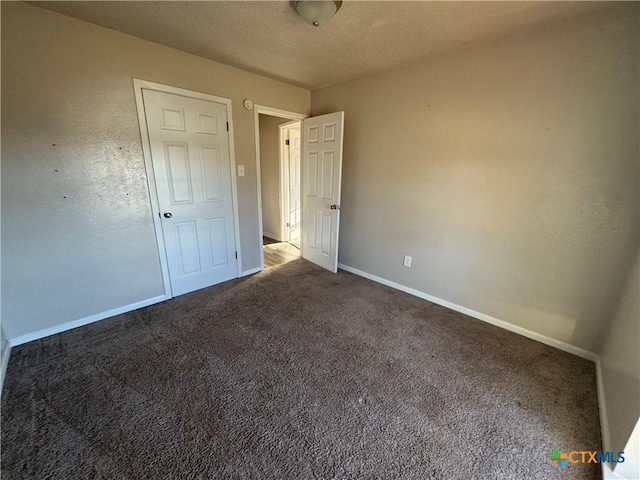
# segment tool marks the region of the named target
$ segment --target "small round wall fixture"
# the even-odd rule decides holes
[[[317,27],[328,23],[342,6],[342,0],[292,0],[291,4],[301,18],[307,23],[315,27]]]
[[[249,99],[245,99],[243,102],[244,108],[248,110],[251,110],[253,107],[253,102]]]

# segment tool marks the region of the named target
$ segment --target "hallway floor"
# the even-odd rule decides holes
[[[281,265],[296,259],[300,258],[300,250],[291,243],[285,242],[279,242],[268,237],[263,237],[264,263],[265,268]]]

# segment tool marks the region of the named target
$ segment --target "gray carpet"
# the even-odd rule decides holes
[[[599,464],[558,466],[549,460],[553,450],[601,450],[594,367],[592,363],[348,273],[330,274],[300,259],[249,278],[232,281],[13,349],[2,399],[2,479],[204,479],[223,478],[252,479],[599,479]]]

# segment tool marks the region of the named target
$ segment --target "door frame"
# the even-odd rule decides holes
[[[290,239],[290,229],[287,225],[289,219],[290,197],[290,174],[289,153],[286,143],[285,132],[297,126],[302,130],[301,120],[293,120],[279,125],[279,145],[280,179],[280,212],[281,216],[280,229],[281,238],[287,243]]]
[[[234,141],[234,134],[231,99],[166,85],[144,80],[133,78],[134,91],[139,125],[141,134],[142,146],[153,221],[166,299],[173,298],[170,281],[166,248],[164,240],[159,203],[152,160],[149,136],[146,120],[142,89],[145,89],[223,104],[225,105],[229,127],[228,133],[230,161],[232,199],[235,234],[235,249],[237,253],[236,266],[236,279],[240,276],[242,262],[239,221],[236,168]]]
[[[255,148],[256,167],[257,189],[258,222],[260,266],[258,271],[264,270],[264,252],[262,246],[263,225],[262,206],[261,177],[260,160],[260,139],[259,116],[261,114],[269,115],[285,119],[301,121],[310,116],[309,115],[270,107],[267,106],[254,104],[254,126]],[[282,178],[282,165],[280,173],[279,177]]]

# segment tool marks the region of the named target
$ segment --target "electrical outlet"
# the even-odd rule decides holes
[[[412,257],[410,256],[405,256],[404,259],[403,266],[410,268],[412,265]]]
[[[243,165],[238,165],[238,176],[244,176],[245,174],[245,170]]]

